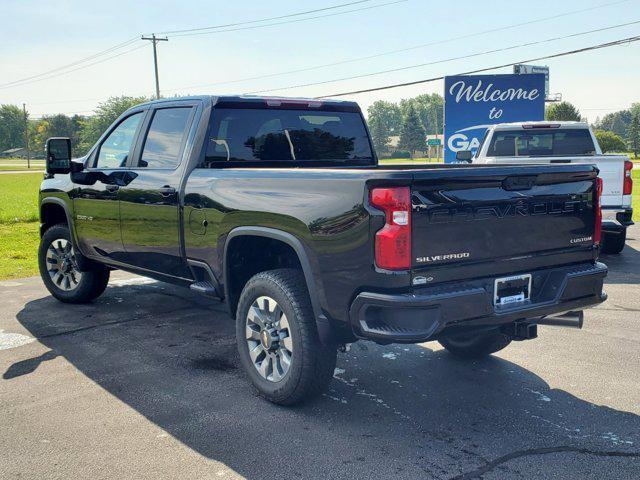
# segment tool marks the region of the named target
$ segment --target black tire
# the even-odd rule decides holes
[[[446,350],[458,357],[468,359],[479,358],[490,355],[507,347],[511,342],[511,338],[507,335],[497,332],[480,334],[474,333],[458,335],[440,339],[439,342]]]
[[[620,233],[603,233],[603,238],[602,253],[607,254],[620,254],[625,247],[626,239],[626,228]]]
[[[102,294],[108,285],[110,272],[106,267],[93,263],[87,265],[84,271],[79,272],[72,247],[71,248],[72,271],[76,273],[77,284],[70,289],[65,289],[54,281],[48,266],[47,254],[54,243],[60,246],[61,242],[71,245],[71,236],[68,226],[64,224],[59,224],[51,227],[45,232],[41,239],[38,256],[40,275],[48,291],[57,299],[66,303],[84,303],[89,302]]]
[[[236,317],[236,334],[240,360],[253,385],[261,396],[274,403],[282,405],[292,405],[314,397],[323,391],[333,376],[336,362],[337,350],[335,345],[324,345],[320,342],[305,279],[301,271],[290,269],[279,269],[259,273],[252,277],[245,286],[239,300]],[[264,296],[272,298],[286,317],[292,348],[287,371],[279,381],[270,380],[260,374],[249,352],[247,329],[249,310],[259,298]],[[267,350],[262,349],[266,356]]]

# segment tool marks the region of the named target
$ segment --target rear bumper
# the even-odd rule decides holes
[[[603,216],[602,227],[603,231],[611,233],[619,233],[629,226],[634,224],[632,217],[633,211],[631,207],[607,208],[606,207],[602,209]]]
[[[494,277],[418,289],[406,294],[390,294],[366,292],[360,293],[353,302],[350,309],[350,322],[356,336],[383,342],[413,343],[436,339],[443,332],[459,328],[503,325],[519,320],[529,320],[535,323],[535,319],[561,312],[583,309],[603,302],[607,297],[602,290],[608,267],[598,262],[522,273],[532,273],[531,299],[518,305],[501,307],[493,305]]]

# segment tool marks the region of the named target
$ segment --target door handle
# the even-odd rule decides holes
[[[159,191],[161,195],[167,197],[172,195],[176,193],[176,189],[172,187],[169,186],[165,186],[161,188],[160,187]]]
[[[120,187],[117,185],[106,185],[106,187],[105,187],[107,191],[113,193],[118,191]]]

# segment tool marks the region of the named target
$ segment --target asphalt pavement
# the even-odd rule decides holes
[[[48,296],[38,277],[0,282],[0,478],[178,478],[183,479],[228,478],[273,479],[279,478],[520,479],[640,479],[640,226],[630,230],[628,246],[620,256],[602,256],[611,269],[607,282],[608,302],[587,312],[583,330],[540,326],[538,340],[515,343],[487,360],[466,362],[455,359],[436,344],[380,346],[361,341],[339,356],[335,377],[325,395],[295,409],[275,406],[256,396],[240,368],[235,347],[234,328],[223,306],[183,289],[116,272],[106,293],[92,305],[62,305]]]

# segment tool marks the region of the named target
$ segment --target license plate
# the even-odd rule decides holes
[[[531,287],[531,274],[520,275],[500,278],[495,280],[494,289],[494,306],[503,306],[512,305],[524,302],[530,299]]]

